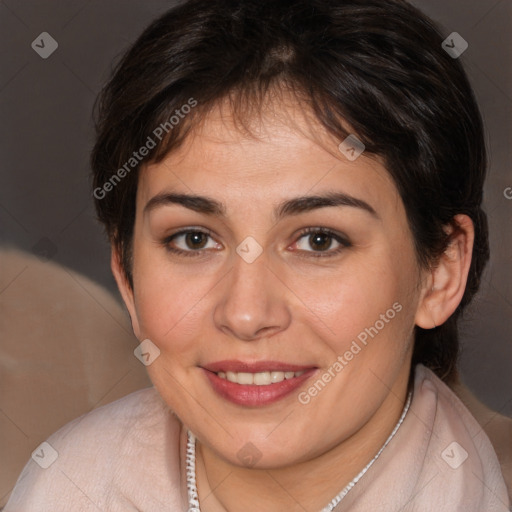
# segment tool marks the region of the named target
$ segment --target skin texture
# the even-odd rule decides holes
[[[113,249],[112,268],[131,317],[134,331],[139,340],[150,339],[160,350],[160,356],[147,368],[153,384],[181,421],[197,436],[197,482],[202,511],[319,510],[364,467],[386,440],[400,416],[406,398],[415,323],[427,329],[444,322],[458,306],[465,287],[473,240],[473,226],[468,216],[456,216],[461,229],[433,270],[419,269],[403,204],[381,160],[364,154],[352,163],[336,149],[339,143],[291,101],[268,107],[250,125],[252,136],[235,127],[228,105],[218,104],[180,147],[158,164],[145,166],[139,178],[134,239],[133,290],[129,287]],[[318,371],[296,392],[265,407],[245,407],[228,402],[213,391],[200,366],[226,359],[248,361],[271,360],[316,367]],[[325,207],[289,216],[277,222],[272,215],[275,205],[293,197],[340,191],[371,204],[377,215],[352,206]],[[307,389],[343,355],[361,332],[373,325],[397,302],[402,308],[306,406],[298,401],[298,393]],[[226,217],[199,213],[179,205],[163,205],[143,213],[148,200],[164,192],[207,196],[225,204]],[[253,263],[246,263],[235,250],[248,235],[254,238],[264,251]],[[351,242],[347,248],[329,236],[317,243],[303,228],[328,228]],[[256,463],[246,467],[237,454],[251,442],[261,453]],[[184,235],[169,241],[170,236],[188,227],[212,233],[188,242]],[[201,255],[189,257],[171,253],[165,245],[191,252],[201,250]],[[314,257],[330,253],[332,257]]]

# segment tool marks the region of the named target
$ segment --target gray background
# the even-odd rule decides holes
[[[44,249],[53,260],[81,272],[112,290],[116,288],[109,267],[109,249],[94,213],[88,172],[88,158],[93,139],[91,116],[92,105],[113,64],[148,23],[175,3],[159,0],[101,0],[36,1],[0,0],[1,69],[0,74],[1,155],[0,200],[0,243],[36,253]],[[457,31],[470,45],[462,58],[473,84],[485,121],[490,162],[490,172],[485,192],[485,202],[490,222],[492,259],[483,280],[481,292],[470,309],[462,326],[463,348],[461,363],[463,380],[479,398],[497,411],[512,416],[512,346],[510,333],[512,326],[512,200],[505,199],[504,190],[512,186],[511,155],[512,111],[511,54],[512,0],[429,0],[412,2],[441,24],[444,36]],[[45,30],[60,44],[57,51],[44,61],[31,47],[31,42]]]

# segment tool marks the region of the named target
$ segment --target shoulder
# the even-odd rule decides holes
[[[129,505],[135,510],[160,510],[159,497],[162,493],[171,496],[176,493],[179,480],[179,438],[181,424],[153,387],[137,391],[110,404],[98,408],[72,421],[53,434],[35,450],[22,472],[4,512],[55,510],[130,510]],[[145,479],[152,496],[146,496],[144,490]],[[143,466],[152,471],[140,471]]]
[[[473,504],[481,503],[479,510],[502,510],[501,506],[509,501],[506,485],[497,455],[492,444],[485,431],[471,412],[453,390],[431,370],[418,363],[415,368],[415,395],[417,395],[415,415],[428,427],[430,443],[429,457],[431,465],[435,467],[438,475],[443,475],[444,482],[451,482],[453,488],[465,489],[465,497]]]
[[[415,368],[415,389],[420,390],[425,394],[428,394],[435,398],[438,411],[437,419],[452,420],[456,418],[460,419],[460,425],[463,425],[468,434],[473,438],[483,431],[473,415],[451,388],[444,382],[430,369],[421,364],[417,364]]]
[[[137,391],[111,403],[93,410],[72,421],[50,436],[47,441],[58,451],[59,447],[63,453],[58,455],[63,461],[85,457],[90,458],[92,454],[104,460],[113,453],[117,456],[120,449],[129,449],[134,442],[150,444],[162,438],[165,428],[179,427],[177,419],[166,405],[153,386]]]
[[[415,376],[416,388],[420,387],[424,391],[428,390],[436,396],[437,402],[439,408],[449,408],[457,413],[458,417],[464,419],[464,425],[472,437],[474,437],[483,430],[473,414],[463,402],[452,388],[448,385],[430,369],[419,363],[415,368]]]

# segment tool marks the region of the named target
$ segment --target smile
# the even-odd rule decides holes
[[[218,372],[217,375],[219,378],[228,380],[230,382],[242,385],[250,385],[265,386],[275,384],[295,377],[299,377],[306,372],[304,370],[296,372],[290,371],[285,372],[281,371],[268,371],[255,373],[241,372],[234,372],[230,371],[226,372]]]
[[[295,391],[307,380],[318,371],[318,368],[268,361],[262,361],[251,363],[236,361],[220,361],[204,366],[202,370],[212,390],[218,397],[235,404],[250,407],[259,407],[271,404],[291,395]]]

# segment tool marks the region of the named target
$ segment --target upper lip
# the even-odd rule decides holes
[[[313,366],[298,365],[275,361],[266,361],[246,362],[235,360],[225,360],[206,364],[202,366],[205,369],[216,373],[229,371],[236,372],[257,373],[267,371],[291,371],[296,372],[316,368]]]

